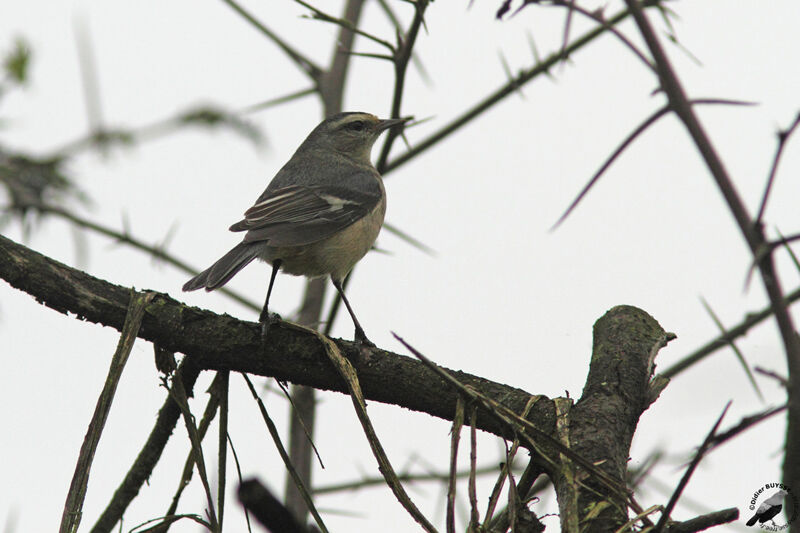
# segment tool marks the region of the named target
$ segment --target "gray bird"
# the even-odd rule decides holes
[[[753,517],[745,524],[748,526],[752,526],[756,524],[756,522],[764,523],[773,518],[782,511],[784,497],[789,494],[783,490],[779,490],[761,503]]]
[[[372,246],[382,226],[386,207],[386,196],[381,176],[370,161],[371,148],[382,132],[407,121],[411,117],[382,120],[371,114],[359,112],[348,112],[334,115],[320,123],[309,135],[286,164],[279,171],[253,206],[246,211],[243,219],[229,227],[232,232],[246,232],[242,241],[210,267],[187,282],[183,287],[184,292],[205,288],[208,292],[223,286],[238,272],[257,257],[273,266],[265,303],[259,318],[265,335],[269,325],[268,304],[278,269],[290,274],[312,277],[329,276],[345,304],[355,326],[355,341],[374,346],[367,338],[343,291],[342,282],[354,266]]]

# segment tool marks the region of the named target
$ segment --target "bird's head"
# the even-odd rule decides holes
[[[383,131],[406,122],[412,117],[393,119],[380,119],[372,114],[360,112],[347,112],[334,115],[325,120],[314,129],[304,143],[308,148],[333,150],[360,163],[370,163],[370,155],[373,144]]]

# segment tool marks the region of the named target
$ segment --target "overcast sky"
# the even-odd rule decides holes
[[[605,158],[632,129],[663,104],[654,76],[617,39],[607,36],[507,99],[432,150],[387,176],[388,221],[437,251],[430,257],[384,230],[377,243],[385,253],[366,256],[347,290],[366,332],[380,347],[405,354],[390,332],[395,331],[438,363],[539,394],[579,398],[588,367],[593,322],[618,303],[639,306],[678,336],[656,359],[662,370],[717,335],[718,329],[699,301],[703,296],[728,328],[766,303],[759,278],[743,289],[751,258],[736,226],[682,126],[672,116],[661,121],[633,144],[557,232],[549,229]],[[0,9],[0,49],[7,50],[16,35],[29,41],[34,52],[30,85],[0,100],[0,146],[43,156],[86,134],[88,128],[76,42],[77,29],[84,28],[95,56],[104,122],[115,127],[141,127],[198,104],[214,103],[235,110],[310,86],[287,58],[221,1],[108,2],[28,0]],[[132,234],[155,245],[172,231],[169,252],[203,269],[239,240],[225,229],[239,218],[321,117],[319,101],[311,97],[245,117],[263,130],[267,142],[257,147],[231,132],[188,131],[103,155],[89,150],[71,160],[66,170],[93,199],[92,207],[71,204],[83,216],[120,230],[126,222]],[[119,333],[44,309],[31,297],[0,282],[0,397],[6,419],[0,437],[0,520],[12,521],[19,532],[52,530],[59,520],[77,455]],[[788,126],[800,108],[800,40],[796,0],[763,2],[671,2],[679,48],[660,35],[690,95],[759,102],[757,107],[703,106],[699,114],[751,212],[756,211],[774,150],[776,130]],[[406,132],[412,146],[507,81],[502,55],[513,73],[533,64],[530,36],[543,57],[560,48],[565,12],[532,6],[503,23],[493,19],[500,0],[436,3],[430,7],[416,50],[430,80],[411,68],[402,112],[430,120]],[[723,350],[676,378],[641,419],[630,456],[634,467],[658,447],[669,454],[638,497],[644,508],[667,501],[685,462],[729,401],[734,400],[723,427],[786,399],[774,380],[756,376],[764,401],[760,401],[731,350]],[[116,284],[165,292],[190,304],[254,321],[258,314],[218,294],[180,293],[187,276],[103,237],[85,233],[86,257],[72,227],[59,220],[44,220],[25,242],[33,249]],[[96,457],[84,510],[84,529],[92,525],[142,445],[164,398],[149,343],[138,341],[127,366]],[[745,511],[753,491],[780,478],[785,420],[777,416],[712,453],[694,475],[674,515],[677,520],[735,505]],[[326,468],[314,474],[320,485],[379,473],[346,396],[322,392],[316,441]],[[447,468],[448,423],[373,402],[369,412],[395,466]],[[416,527],[386,489],[372,489],[318,499],[331,531],[411,531]],[[283,489],[283,468],[242,382],[232,376],[231,433],[246,475],[258,475],[278,493]],[[292,2],[244,3],[263,22],[322,65],[328,62],[335,28],[301,16],[308,11]],[[180,426],[152,478],[126,515],[125,530],[163,513],[177,484],[189,442]],[[367,58],[354,59],[344,108],[387,115],[391,104],[392,66]],[[769,234],[798,232],[800,138],[786,149],[765,219]],[[775,325],[768,321],[737,343],[750,363],[785,375],[786,366]],[[273,293],[273,308],[290,320],[298,309],[304,281],[282,274]],[[270,269],[253,263],[229,284],[258,303],[263,300]],[[438,526],[444,517],[442,489],[426,484],[410,493]],[[365,27],[391,41],[393,33],[374,2],[364,12]],[[798,275],[783,251],[776,256],[786,292],[798,286]],[[182,501],[182,512],[202,512],[204,502],[196,480]],[[499,443],[484,435],[478,448],[484,464],[499,462]],[[269,411],[284,428],[288,408],[278,395],[267,395]],[[333,335],[352,339],[352,323],[341,315]],[[202,409],[211,375],[197,383],[195,409]],[[21,225],[14,221],[1,228],[5,236],[23,241]],[[232,510],[225,520],[230,531],[243,531],[243,518]],[[556,509],[551,495],[530,508],[541,515]],[[582,35],[591,25],[577,17],[571,35]],[[383,52],[362,38],[355,46],[361,52]],[[391,2],[404,21],[410,20],[410,6]],[[482,483],[481,503],[487,498],[494,479]],[[638,44],[633,24],[620,26]],[[622,2],[610,2],[606,14],[617,13]],[[338,14],[340,3],[325,3],[325,9]],[[186,523],[172,531],[197,531]],[[544,522],[557,530],[556,516]]]

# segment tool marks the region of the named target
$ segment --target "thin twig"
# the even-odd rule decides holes
[[[172,434],[181,412],[172,396],[168,394],[148,438],[125,477],[111,498],[106,508],[91,529],[91,533],[110,533],[114,527],[121,519],[128,506],[138,493],[145,482],[150,479],[154,468],[159,459],[168,440]],[[191,391],[200,373],[200,369],[190,362],[190,358],[184,358],[174,376],[182,380],[182,384],[185,391]]]
[[[217,476],[218,480],[217,501],[217,508],[220,532],[222,531],[224,520],[225,489],[226,485],[227,447],[228,415],[229,371],[226,370],[218,372],[217,376],[219,379],[217,384],[218,390],[220,415],[218,433],[218,469]]]
[[[239,112],[243,114],[255,113],[267,109],[305,97],[316,93],[317,91],[316,87],[309,87],[309,88],[298,90],[282,96],[272,98],[253,104],[251,104],[239,110]]]
[[[64,533],[73,533],[77,531],[82,517],[82,510],[93,460],[124,368],[138,334],[147,304],[152,301],[155,293],[142,293],[131,291],[131,298],[124,324],[116,350],[112,357],[107,376],[102,390],[99,396],[81,448],[64,507],[59,532]]]
[[[314,487],[311,492],[315,495],[323,495],[346,491],[351,491],[378,486],[384,486],[386,482],[382,476],[366,476],[358,480]],[[424,473],[414,474],[406,472],[401,472],[396,475],[399,481],[412,483],[429,482],[439,482],[448,483],[451,476],[449,468],[447,472],[439,472],[433,471]],[[492,463],[476,468],[476,474],[480,476],[487,475],[494,475],[497,471],[497,464],[493,462]],[[469,469],[456,471],[455,476],[458,479],[467,478],[470,474]]]
[[[456,403],[456,407],[451,428],[450,463],[447,496],[446,521],[446,529],[447,533],[456,533],[455,518],[455,512],[458,450],[460,439],[460,435],[464,420],[464,402],[463,398],[459,396]],[[470,467],[470,475],[472,475],[472,470]]]
[[[272,533],[306,533],[310,531],[296,519],[288,508],[284,505],[263,485],[256,479],[250,479],[241,483],[238,489],[238,497],[244,509],[252,513],[255,518],[265,526],[266,530]]]
[[[234,460],[235,465],[236,467],[238,480],[240,484],[244,481],[243,480],[240,462],[232,440],[229,433],[227,436],[228,441]],[[250,521],[249,512],[246,506],[244,509],[248,532],[252,533],[251,525]]]
[[[763,402],[763,396],[747,361],[732,339],[729,344],[741,366],[742,366],[747,376],[759,398]],[[701,302],[706,311],[715,323],[723,336],[727,334],[727,331],[722,322],[705,299],[706,298],[701,297]]]
[[[398,35],[398,47],[394,55],[395,87],[394,86],[390,117],[395,118],[400,117],[408,64],[421,27],[424,23],[424,14],[429,4],[428,0],[419,0],[414,3],[415,10],[414,17],[406,34],[402,37]],[[399,136],[402,130],[393,128],[388,131],[375,166],[382,175],[387,171],[387,165],[388,157],[395,139]]]
[[[709,452],[743,432],[771,417],[786,410],[789,404],[785,404],[781,406],[768,409],[759,413],[742,418],[739,423],[727,430],[714,436],[708,447],[707,452]]]
[[[209,388],[210,395],[198,428],[198,433],[201,443],[216,415],[220,404],[220,397],[217,383],[220,378],[219,372]],[[194,451],[190,449],[184,464],[184,468],[175,493],[173,496],[171,504],[165,515],[170,516],[176,514],[180,499],[184,490],[188,485],[192,477],[194,469]]]
[[[778,131],[778,142],[771,166],[767,181],[758,212],[754,225],[761,225],[768,200],[776,175],[779,162],[786,144],[789,138],[800,123],[800,113],[798,113],[792,124],[785,130]]]
[[[84,18],[76,19],[75,34],[82,85],[89,129],[91,131],[102,131],[103,117],[99,83],[97,71],[97,64],[89,30]]]
[[[384,222],[383,229],[394,235],[408,244],[417,249],[430,256],[435,257],[437,254],[435,250],[391,223]]]
[[[773,307],[771,305],[759,311],[747,313],[742,321],[737,325],[728,329],[726,334],[720,335],[694,351],[660,373],[664,377],[671,378],[699,362],[712,353],[722,348],[727,346],[730,341],[744,335],[755,326],[773,315]],[[797,288],[786,296],[781,305],[787,308],[793,303],[800,300],[800,288]]]
[[[520,444],[519,438],[515,437],[510,450],[506,449],[506,455],[504,463],[502,464],[501,471],[490,496],[484,519],[484,525],[491,524],[500,495],[506,479],[513,480],[512,465]],[[532,396],[527,402],[521,416],[526,419],[530,411],[536,403],[538,397]],[[527,492],[529,487],[524,487],[522,491]],[[523,472],[523,477],[527,471]]]
[[[264,25],[237,3],[233,0],[221,0],[225,3],[274,43],[279,48],[317,85],[320,81],[323,70],[312,61],[290,45],[271,30]]]
[[[505,472],[508,479],[508,489],[507,498],[508,502],[507,507],[509,511],[509,519],[512,526],[512,533],[516,530],[514,526],[518,523],[518,512],[520,509],[521,503],[514,479],[510,469],[504,469]],[[516,449],[509,450],[505,441],[506,451],[506,465],[513,459],[513,454],[516,453]]]
[[[558,228],[575,209],[610,166],[624,151],[627,147],[652,125],[671,111],[669,104],[658,110],[651,115],[632,131],[604,162],[578,194],[565,211],[551,228],[551,232]],[[753,105],[752,103],[730,100],[720,99],[695,99],[690,102],[693,104],[714,104],[737,105]]]
[[[776,231],[786,251],[789,255],[796,270],[800,273],[800,260],[793,250],[791,246],[789,246],[789,241],[776,227]]]
[[[522,70],[518,76],[509,81],[456,118],[426,138],[417,142],[415,146],[385,164],[385,168],[379,169],[384,176],[421,154],[458,130],[510,95],[515,93],[520,86],[531,81],[541,75],[547,75],[550,69],[560,61],[562,56],[560,51],[549,55],[544,61],[537,61],[532,67]],[[574,41],[566,50],[567,54],[571,54],[605,34],[607,28],[614,26],[625,20],[632,13],[628,10],[623,10],[607,20],[600,26],[586,33]],[[643,3],[644,8],[659,4],[662,0],[648,0]]]
[[[752,255],[756,256],[766,242],[761,225],[754,225],[746,207],[708,135],[696,115],[683,87],[661,45],[655,31],[637,0],[625,0],[658,68],[660,83],[674,111],[686,128],[726,202]],[[785,297],[772,255],[767,253],[759,262],[760,274],[776,320],[785,352],[789,376],[790,387],[788,393],[790,398],[800,398],[800,342],[794,320],[784,302]],[[795,401],[790,404],[788,412],[783,471],[783,481],[790,485],[800,481],[800,402]]]
[[[763,367],[756,366],[754,369],[755,372],[771,378],[778,382],[783,388],[788,388],[788,380],[783,376],[774,371],[762,368]]]
[[[139,250],[146,252],[156,259],[160,260],[190,275],[196,275],[199,271],[166,251],[163,247],[150,245],[132,235],[126,230],[121,232],[81,217],[62,208],[42,203],[32,203],[28,206],[41,212],[58,216],[80,227],[88,229]],[[225,287],[221,287],[218,291],[244,306],[250,309],[257,311],[261,309],[261,305],[249,300],[240,294]]]
[[[697,451],[693,459],[672,495],[667,505],[663,511],[653,533],[660,533],[666,525],[670,515],[693,473],[713,442],[717,429],[721,423],[731,404],[729,401]]]
[[[468,529],[469,533],[478,533],[480,525],[480,515],[478,509],[476,480],[477,446],[477,432],[476,428],[477,410],[477,406],[472,405],[470,409],[470,474],[468,482],[468,496],[470,504],[470,519]]]
[[[71,141],[49,152],[45,160],[60,161],[75,155],[83,150],[96,147],[105,148],[113,144],[124,146],[131,146],[135,144],[158,139],[174,133],[179,130],[191,126],[203,126],[208,127],[225,125],[255,143],[260,144],[263,138],[259,129],[249,122],[237,116],[243,112],[230,112],[214,106],[207,105],[198,107],[192,107],[163,119],[132,128],[117,128],[111,129],[106,127],[92,131],[87,135]],[[292,98],[288,97],[282,97],[286,102]]]
[[[572,0],[553,0],[549,5],[567,7],[571,12],[574,11],[594,21],[602,24],[606,22],[602,14],[602,10],[591,11],[578,5]],[[613,27],[608,27],[608,31],[620,40],[640,61],[646,65],[649,70],[654,71],[655,67],[642,51],[637,48],[622,32]],[[567,43],[566,39],[568,30],[565,26],[565,35],[564,46],[565,48]],[[562,53],[564,53],[564,48],[562,48]]]
[[[310,10],[313,14],[312,18],[337,25],[355,34],[360,35],[370,40],[387,48],[394,55],[395,49],[393,45],[387,41],[362,30],[355,25],[352,21],[330,15],[302,0],[295,0],[295,2]]]
[[[300,494],[305,502],[317,525],[323,533],[327,533],[328,531],[314,504],[312,499],[305,485],[292,464],[288,454],[280,439],[280,435],[274,423],[268,413],[262,401],[247,374],[241,373],[253,397],[256,401],[264,421],[284,464],[295,483]]]
[[[315,331],[311,330],[318,338],[323,345],[330,361],[334,364],[339,374],[346,382],[357,415],[375,457],[379,465],[379,469],[395,496],[401,504],[425,531],[429,533],[437,533],[436,529],[411,500],[399,481],[395,472],[375,432],[371,422],[366,412],[366,405],[355,370],[350,362],[342,356],[337,346],[330,339]]]
[[[689,520],[670,524],[666,529],[667,533],[693,533],[706,530],[712,527],[732,522],[739,518],[739,510],[736,508],[730,508],[699,516]]]
[[[276,382],[286,398],[290,403],[292,407],[292,411],[297,418],[297,420],[301,426],[310,445],[319,463],[320,467],[324,469],[325,467],[318,450],[315,445],[310,431],[302,417],[302,414],[295,403],[293,398],[289,391],[284,384],[277,380]]]
[[[188,404],[188,396],[183,386],[182,380],[177,374],[173,376],[172,387],[168,387],[170,394],[176,402],[181,411],[190,441],[192,450],[194,454],[194,460],[205,494],[207,502],[207,508],[206,510],[212,533],[218,533],[220,527],[216,515],[213,496],[212,496],[203,454],[202,445],[198,430]],[[164,383],[167,387],[166,377]]]
[[[479,402],[488,414],[515,431],[528,448],[535,451],[540,455],[540,459],[549,463],[554,463],[553,459],[549,457],[535,439],[540,439],[557,451],[575,462],[593,476],[614,495],[621,500],[629,501],[636,512],[641,512],[640,508],[632,503],[626,489],[619,482],[547,433],[539,429],[529,421],[505,406],[473,389],[465,386],[443,368],[438,366],[408,343],[403,338],[392,332],[393,336],[406,347],[409,351],[429,368],[452,386],[461,394],[473,401]]]

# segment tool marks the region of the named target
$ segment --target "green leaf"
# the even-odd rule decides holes
[[[5,72],[9,78],[18,84],[22,84],[27,83],[30,60],[32,55],[30,46],[24,38],[16,37],[12,50],[7,53],[3,59],[3,67]]]

